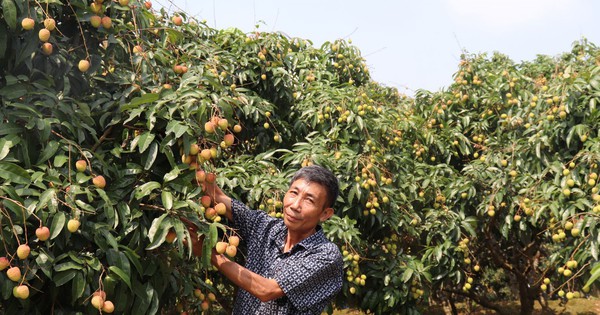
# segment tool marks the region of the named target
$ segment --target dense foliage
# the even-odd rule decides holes
[[[600,49],[583,39],[574,43],[571,51],[556,57],[543,56],[518,65],[502,54],[463,55],[452,85],[438,92],[419,90],[413,99],[372,81],[359,50],[346,41],[336,40],[315,48],[310,41],[262,31],[216,30],[181,13],[171,15],[153,10],[150,2],[121,0],[117,2],[1,0],[0,19],[0,237],[2,244],[0,254],[0,310],[10,314],[94,313],[101,291],[117,313],[133,314],[225,312],[231,308],[234,288],[209,266],[209,249],[234,234],[210,202],[202,204],[200,182],[216,173],[220,187],[251,206],[281,217],[281,200],[293,171],[315,162],[331,168],[338,176],[343,190],[336,204],[336,214],[323,228],[344,254],[346,279],[334,306],[359,308],[380,314],[413,313],[431,301],[448,304],[466,298],[502,312],[496,303],[505,287],[518,291],[523,315],[531,312],[535,300],[578,298],[592,289],[598,276],[600,196],[597,185],[599,152]],[[206,238],[203,256],[194,257],[186,239],[191,237],[182,220],[195,226]],[[103,313],[112,311],[106,302]]]

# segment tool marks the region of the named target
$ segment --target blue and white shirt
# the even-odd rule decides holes
[[[236,297],[233,314],[242,315],[258,314],[262,315],[273,314],[321,314],[324,309],[341,289],[343,276],[343,259],[337,246],[329,241],[325,236],[320,225],[315,233],[294,246],[290,251],[284,253],[283,250],[288,230],[282,219],[276,219],[261,211],[252,210],[242,203],[236,200],[232,200],[233,227],[238,229],[241,239],[246,242],[248,250],[245,267],[250,270],[264,277],[274,279],[286,294],[282,297],[268,302],[262,302],[243,289],[239,289]]]

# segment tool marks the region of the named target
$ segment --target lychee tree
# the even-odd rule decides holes
[[[596,198],[598,49],[584,40],[560,58],[543,58],[518,66],[503,55],[465,55],[451,87],[440,92],[418,91],[414,100],[372,81],[359,49],[340,39],[316,47],[308,40],[257,30],[247,33],[235,29],[215,30],[181,13],[156,12],[149,1],[57,1],[45,3],[4,0],[0,17],[0,179],[1,240],[0,267],[2,310],[10,313],[85,312],[144,314],[178,312],[228,312],[235,288],[209,266],[211,247],[244,262],[237,248],[244,246],[222,217],[222,207],[203,194],[202,182],[215,181],[234,197],[277,218],[282,216],[282,197],[296,169],[314,163],[325,165],[339,175],[342,192],[336,204],[336,215],[324,225],[325,233],[339,245],[344,257],[345,287],[334,303],[338,307],[355,307],[380,313],[414,312],[430,298],[454,301],[464,296],[494,309],[493,301],[484,301],[486,280],[478,271],[505,267],[520,290],[524,314],[538,297],[587,291],[599,276]],[[189,226],[204,240],[203,253],[191,253]]]

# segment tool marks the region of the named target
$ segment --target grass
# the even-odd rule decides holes
[[[554,312],[553,314],[576,315],[591,315],[600,314],[600,298],[591,298],[589,299],[577,299],[570,301],[564,305],[560,305],[560,301],[556,300],[548,301],[549,306]],[[486,315],[496,314],[494,311],[477,306],[472,306],[469,313],[466,303],[457,303],[459,314]],[[445,314],[441,306],[433,306],[422,310],[422,315],[443,315]],[[519,301],[511,301],[502,303],[500,304],[514,314],[519,314]],[[335,310],[333,314],[336,315],[361,315],[368,314],[357,310],[345,309],[343,310]],[[536,315],[543,315],[540,305],[536,302],[533,314]]]

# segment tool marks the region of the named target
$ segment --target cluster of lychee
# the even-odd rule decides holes
[[[180,153],[182,162],[188,165],[190,169],[198,170],[202,169],[200,167],[203,163],[211,160],[217,158],[218,154],[218,150],[216,146],[207,144],[202,147],[197,143],[192,143],[186,155],[182,149]],[[235,141],[235,137],[232,132],[229,131],[229,124],[228,119],[216,116],[214,116],[204,124],[204,129],[207,134],[216,134],[218,130],[221,130],[224,134],[220,144],[221,149],[226,149],[232,146]],[[242,131],[242,127],[237,124],[233,126],[233,132],[238,133]]]
[[[210,292],[206,294],[204,294],[200,288],[196,288],[194,291],[194,296],[198,298],[201,302],[200,306],[202,310],[202,311],[206,311],[210,308],[211,304],[215,302],[216,300],[216,296],[214,293]]]
[[[237,249],[239,245],[240,241],[239,237],[235,235],[232,235],[228,237],[228,242],[222,241],[217,242],[215,246],[215,251],[219,254],[225,254],[230,257],[235,257],[237,253]]]
[[[95,308],[99,310],[103,313],[113,313],[115,308],[114,303],[111,301],[106,299],[106,295],[105,291],[101,290],[96,290],[93,294],[90,302],[94,308]]]
[[[6,257],[0,257],[0,271],[7,270],[6,273],[7,278],[18,283],[13,289],[13,296],[19,299],[26,299],[30,296],[29,287],[24,283],[24,281],[20,266],[11,266],[11,261]],[[31,250],[30,246],[27,244],[21,244],[17,247],[16,256],[21,260],[26,260],[30,256]],[[50,231],[48,227],[41,225],[36,229],[35,234],[40,242],[47,241],[50,237]]]

